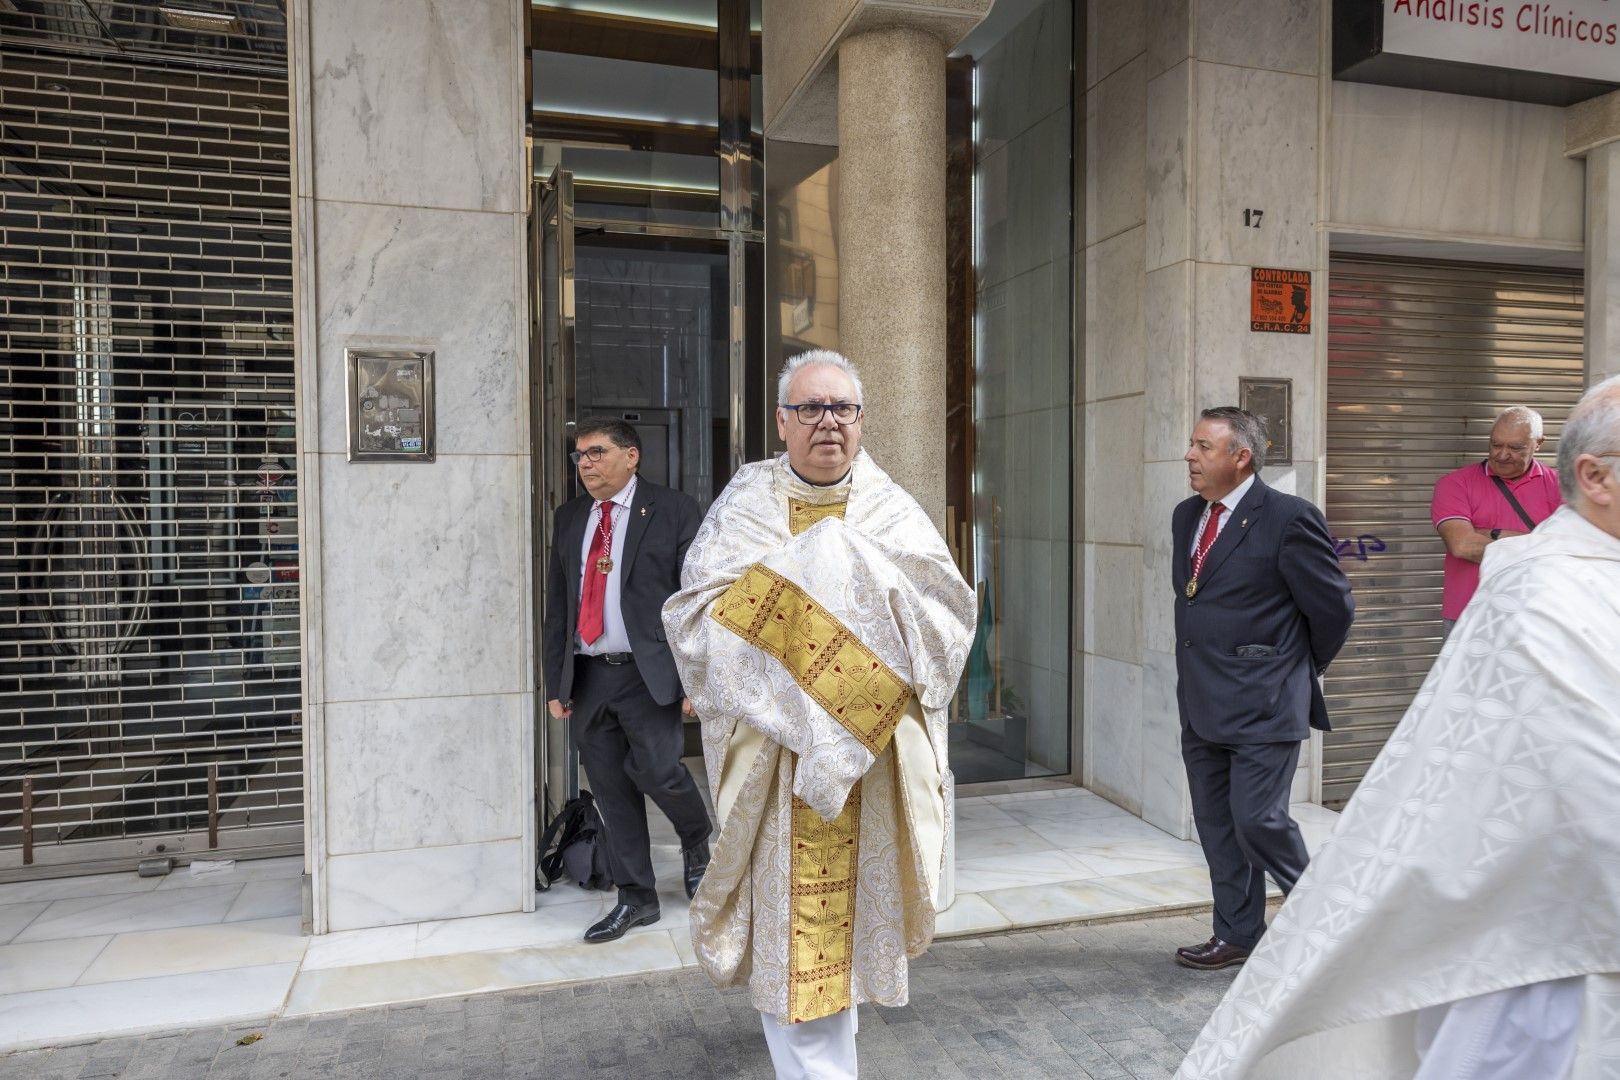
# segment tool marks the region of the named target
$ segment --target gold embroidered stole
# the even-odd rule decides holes
[[[912,695],[908,685],[841,624],[839,620],[790,581],[756,563],[715,604],[711,616],[751,644],[779,660],[806,693],[877,757],[887,747]],[[792,837],[787,1010],[789,1023],[800,1023],[847,1010],[852,1002],[856,885],[858,877],[861,787],[857,781],[837,819],[826,823],[803,800],[793,797],[790,828]],[[789,499],[789,528],[795,536],[826,517],[843,517],[846,503],[814,505]]]

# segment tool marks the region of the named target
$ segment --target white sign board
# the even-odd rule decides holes
[[[1496,3],[1489,0],[1384,0],[1383,52],[1509,69],[1620,83],[1620,0],[1568,0]]]

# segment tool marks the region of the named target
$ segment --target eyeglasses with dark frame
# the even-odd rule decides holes
[[[613,447],[597,445],[570,452],[568,456],[572,463],[577,466],[583,458],[588,458],[593,464],[599,463],[602,459]]]
[[[823,403],[817,402],[781,405],[781,408],[795,413],[800,423],[806,426],[814,426],[820,423],[825,413],[830,411],[836,423],[841,426],[851,424],[858,420],[863,411],[863,405],[847,402]]]

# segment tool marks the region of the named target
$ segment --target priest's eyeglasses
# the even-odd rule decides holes
[[[848,425],[854,423],[860,416],[863,410],[863,405],[846,402],[828,403],[810,402],[808,403],[782,405],[783,409],[795,412],[800,423],[807,426],[814,426],[820,423],[825,413],[830,411],[837,425]]]
[[[573,464],[578,465],[582,459],[588,458],[593,464],[601,461],[610,448],[598,445],[589,447],[581,451],[577,450],[569,453],[569,458]]]

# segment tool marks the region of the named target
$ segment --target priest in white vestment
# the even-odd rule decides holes
[[[858,374],[846,358],[818,350],[790,359],[779,382],[777,424],[788,452],[776,460],[745,465],[716,500],[688,551],[679,590],[663,608],[667,637],[685,689],[702,723],[707,774],[721,830],[691,909],[691,936],[698,961],[719,986],[747,983],[780,1077],[855,1076],[855,1006],[863,1001],[899,1007],[908,1001],[907,962],[931,943],[937,913],[950,902],[953,783],[947,760],[946,713],[975,635],[976,603],[930,517],[859,448],[864,411]]]
[[[1492,544],[1483,562],[1481,583],[1417,696],[1323,846],[1180,1067],[1180,1080],[1308,1079],[1313,1080],[1612,1080],[1620,1075],[1620,377],[1589,390],[1563,429],[1558,450],[1564,506],[1527,536]]]

